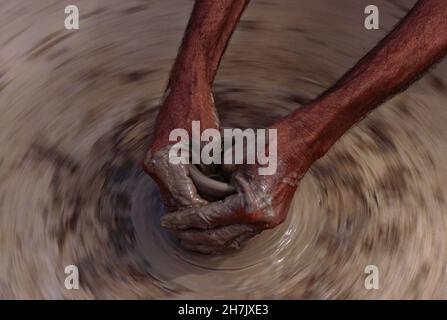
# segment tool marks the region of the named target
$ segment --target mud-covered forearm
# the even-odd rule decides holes
[[[218,121],[211,92],[211,87],[225,49],[241,15],[249,0],[196,0],[183,40],[172,70],[162,106],[157,117],[153,145],[153,149],[158,149],[165,145],[170,132],[175,128],[183,128],[189,131],[193,120],[200,120],[202,129],[218,127]]]
[[[389,98],[405,89],[422,74],[447,53],[447,0],[420,0],[416,5],[394,30],[363,58],[330,89],[312,103],[296,111],[276,124],[280,141],[288,136],[299,135],[303,137],[298,143],[304,143],[308,146],[309,152],[314,160],[324,155],[333,144],[353,125],[360,120],[369,112]]]

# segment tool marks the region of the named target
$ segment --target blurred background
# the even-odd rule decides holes
[[[150,137],[159,102],[193,5],[192,0],[0,0],[0,239],[0,298],[65,298],[69,299],[118,298],[308,298],[331,299],[446,298],[447,222],[446,197],[447,155],[447,63],[442,62],[406,91],[376,110],[344,136],[325,157],[316,163],[301,182],[286,223],[253,239],[242,251],[211,258],[182,250],[171,236],[158,225],[163,211],[156,185],[142,170],[140,164]],[[313,99],[329,87],[394,27],[416,1],[412,0],[374,0],[380,11],[380,30],[367,31],[364,27],[364,9],[372,1],[356,0],[292,0],[270,1],[253,0],[243,15],[224,57],[214,87],[215,100],[224,125],[241,127],[262,127]],[[65,6],[75,4],[80,9],[80,30],[64,29]],[[79,270],[79,290],[67,290],[64,285],[66,265],[76,265]],[[376,265],[379,271],[379,290],[367,290],[364,285],[366,265]]]

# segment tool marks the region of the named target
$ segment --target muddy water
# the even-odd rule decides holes
[[[317,162],[302,182],[286,222],[277,229],[262,233],[241,251],[224,256],[207,257],[183,251],[169,234],[158,226],[163,211],[156,186],[141,170],[140,163],[150,136],[159,101],[193,1],[153,1],[75,0],[81,11],[81,30],[72,32],[63,29],[65,1],[2,1],[0,7],[0,129],[0,298],[200,298],[446,298],[447,226],[446,180],[447,174],[447,100],[447,63],[441,63],[411,88],[374,112],[342,138],[326,157]],[[215,84],[215,100],[224,124],[243,127],[263,126],[312,99],[327,88],[391,29],[415,1],[376,1],[381,11],[381,31],[366,31],[363,27],[363,11],[367,0],[253,1],[245,13],[225,56]],[[79,267],[81,289],[69,291],[64,288],[64,267],[73,264]],[[369,291],[364,288],[364,269],[368,264],[379,267],[380,289]]]

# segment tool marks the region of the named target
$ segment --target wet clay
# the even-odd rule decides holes
[[[78,0],[81,11],[80,31],[63,30],[64,5],[57,1],[33,2],[18,0],[4,3],[0,10],[1,33],[0,38],[0,128],[0,298],[414,298],[446,298],[446,231],[447,122],[447,64],[442,62],[406,91],[376,110],[344,136],[325,157],[316,162],[301,181],[286,221],[277,228],[261,233],[239,251],[213,257],[195,254],[181,248],[175,238],[159,224],[164,211],[157,186],[142,168],[159,103],[192,6],[192,1],[158,1]],[[375,1],[380,8],[381,29],[373,32],[364,29],[361,14],[368,3],[363,1],[283,1],[253,2],[246,10],[224,57],[215,82],[214,95],[222,125],[230,127],[262,127],[313,99],[331,85],[393,27],[415,1]],[[81,289],[68,291],[64,287],[64,267],[73,264],[79,267]],[[380,290],[365,290],[365,270],[367,265],[376,265],[380,272]]]

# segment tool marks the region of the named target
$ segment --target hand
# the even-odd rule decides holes
[[[180,209],[203,205],[207,204],[207,201],[203,199],[198,195],[196,187],[190,177],[188,165],[180,164],[172,164],[169,160],[169,151],[172,145],[168,145],[154,153],[153,155],[151,151],[148,152],[144,161],[144,170],[155,180],[159,187],[162,195],[162,200],[168,211],[172,211]]]
[[[285,143],[280,138],[278,149],[278,168],[275,174],[270,176],[263,176],[258,174],[258,165],[242,165],[234,175],[231,182],[237,192],[221,201],[213,202],[203,206],[190,208],[167,214],[160,219],[162,226],[170,229],[181,241],[181,245],[190,250],[208,254],[220,253],[231,248],[237,249],[244,245],[249,239],[264,230],[276,227],[283,222],[287,215],[289,207],[300,180],[312,163],[312,158],[304,155],[310,154],[304,144],[295,148],[292,153]]]
[[[195,88],[183,87],[177,86],[168,93],[161,107],[156,122],[153,141],[144,161],[143,166],[146,172],[155,180],[159,187],[162,195],[163,202],[169,211],[207,204],[207,201],[200,197],[190,177],[188,165],[180,164],[172,164],[169,160],[169,151],[174,142],[169,141],[170,132],[175,129],[180,128],[190,131],[192,120],[200,120],[202,130],[209,128],[219,128],[218,118],[215,111],[212,95],[209,86],[202,86]]]

